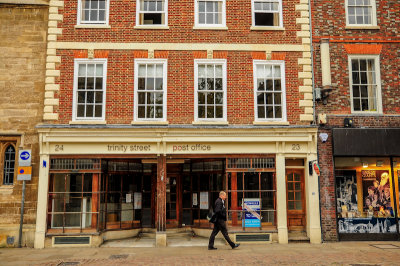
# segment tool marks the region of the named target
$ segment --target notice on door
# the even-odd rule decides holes
[[[209,209],[208,192],[200,192],[200,209]]]
[[[245,211],[244,219],[244,223],[242,222],[245,228],[246,227],[260,227],[261,225],[261,214],[260,210],[261,208],[260,199],[258,198],[244,198],[242,203],[242,207]]]
[[[192,203],[193,201],[192,205],[194,206],[197,206],[198,204],[198,200],[197,193],[193,193],[193,200]]]
[[[126,203],[131,203],[132,201],[132,194],[126,194]]]
[[[142,209],[142,193],[138,192],[135,192],[134,195],[134,209]]]

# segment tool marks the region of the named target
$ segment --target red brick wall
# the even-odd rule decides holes
[[[300,17],[300,12],[295,10],[295,5],[299,4],[299,0],[283,0],[283,23],[286,31],[251,31],[250,28],[252,24],[251,17],[251,0],[246,0],[226,1],[226,25],[229,30],[194,30],[194,0],[172,0],[168,1],[168,22],[169,30],[153,30],[134,29],[136,22],[136,0],[125,0],[123,1],[111,1],[109,21],[110,29],[77,29],[74,27],[77,23],[77,1],[64,1],[64,10],[59,12],[64,15],[63,22],[59,22],[59,27],[63,29],[63,35],[58,37],[59,41],[107,42],[166,42],[189,43],[193,42],[198,43],[204,42],[221,43],[282,43],[301,44],[301,39],[296,37],[296,32],[301,28],[296,23],[296,17]]]
[[[320,46],[320,38],[328,38],[330,42],[330,49],[332,88],[326,105],[317,101],[316,112],[328,114],[327,124],[320,127],[319,132],[327,132],[329,136],[327,143],[318,142],[319,162],[321,167],[320,186],[321,208],[323,239],[326,241],[337,240],[336,213],[336,207],[334,189],[334,171],[332,145],[332,128],[338,128],[343,127],[343,120],[347,117],[353,118],[354,127],[383,128],[400,127],[400,60],[399,56],[400,46],[400,30],[398,18],[398,13],[400,9],[400,1],[396,0],[385,1],[381,0],[376,0],[377,8],[377,22],[380,29],[368,30],[353,30],[345,29],[346,24],[345,9],[345,1],[312,1],[313,11],[312,23],[313,23],[315,86],[322,88]],[[368,46],[369,53],[375,53],[379,50],[371,48],[383,45],[380,54],[380,67],[383,115],[355,115],[351,113],[348,61],[348,52],[366,54],[366,49],[361,50],[347,49],[349,45],[360,44]]]
[[[106,108],[106,120],[108,124],[129,124],[133,120],[134,102],[134,58],[140,54],[134,51],[126,50],[110,50],[108,54],[107,71]],[[194,119],[194,59],[204,55],[191,51],[171,51],[156,53],[156,57],[168,56],[167,119],[170,124],[191,124]],[[223,56],[227,58],[227,119],[230,124],[252,124],[254,120],[253,52],[238,52],[230,51],[215,54],[214,58]],[[62,59],[60,66],[61,76],[59,80],[60,90],[56,96],[60,102],[57,112],[59,116],[57,123],[66,124],[72,120],[72,116],[74,61],[74,56],[81,56],[84,52],[73,50],[62,50],[57,52]],[[286,85],[287,113],[288,121],[292,124],[305,124],[299,121],[299,117],[302,110],[299,106],[300,94],[298,89],[299,83],[297,72],[302,70],[296,61],[302,56],[302,52],[286,53],[285,61],[286,73]]]

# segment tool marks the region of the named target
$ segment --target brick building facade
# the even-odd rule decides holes
[[[399,59],[400,45],[398,19],[400,5],[399,1],[358,1],[344,0],[333,3],[326,1],[313,1],[312,17],[315,72],[315,87],[321,89],[321,101],[317,101],[316,108],[320,126],[319,133],[326,133],[328,137],[325,142],[318,140],[319,161],[321,168],[320,184],[322,227],[323,240],[330,241],[353,239],[393,239],[398,237],[396,226],[398,213],[398,186],[400,148],[398,130],[400,123],[399,96]],[[368,197],[378,194],[379,200],[370,205]],[[386,184],[382,179],[381,174],[390,176]],[[374,179],[381,183],[371,189]]]
[[[196,1],[149,0],[141,1],[98,1],[90,0],[68,1],[51,0],[50,4],[43,125],[39,126],[41,160],[49,165],[40,169],[35,247],[40,248],[67,244],[98,246],[107,240],[135,236],[141,232],[154,232],[156,245],[167,245],[167,229],[172,228],[208,236],[211,228],[205,217],[221,189],[228,191],[228,224],[235,239],[245,231],[282,243],[287,243],[293,232],[315,244],[321,241],[318,201],[318,185],[316,174],[308,171],[308,164],[317,160],[316,132],[313,109],[309,7],[307,0],[235,1],[216,0]],[[244,220],[246,204],[260,204],[261,221]]]
[[[0,197],[0,247],[10,247],[18,245],[18,233],[20,220],[22,189],[22,181],[17,181],[18,153],[20,149],[32,149],[32,180],[26,182],[26,191],[24,209],[24,227],[22,245],[33,247],[36,216],[36,211],[39,164],[39,140],[35,126],[41,122],[43,117],[43,104],[45,79],[46,43],[48,12],[48,6],[46,1],[32,1],[28,4],[24,3],[29,1],[19,1],[19,4],[13,4],[9,1],[0,1],[0,45],[2,49],[0,57]]]

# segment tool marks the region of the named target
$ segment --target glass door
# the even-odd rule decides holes
[[[166,192],[166,213],[167,227],[178,227],[178,222],[179,212],[177,187],[178,187],[179,176],[177,175],[171,175],[167,177]]]

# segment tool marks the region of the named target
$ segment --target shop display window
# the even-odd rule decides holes
[[[395,202],[398,202],[398,193],[394,193],[398,190],[398,184],[396,185],[392,176],[392,170],[389,158],[373,158],[354,157],[350,158],[335,158],[336,193],[338,226],[339,233],[396,233]]]
[[[63,231],[72,229],[80,231],[96,231],[97,226],[98,206],[98,192],[97,187],[99,180],[99,175],[91,173],[55,173],[50,175],[49,200],[49,229],[54,229]]]

